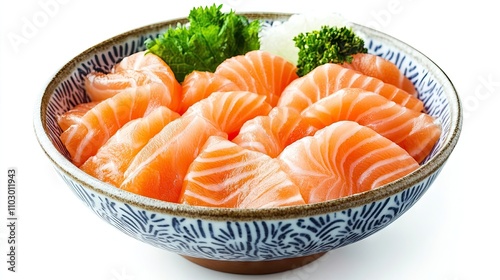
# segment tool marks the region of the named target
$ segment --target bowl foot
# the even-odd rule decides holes
[[[217,271],[236,274],[256,275],[276,273],[294,269],[310,263],[316,260],[325,254],[325,252],[308,256],[266,261],[226,261],[206,259],[193,257],[182,255],[181,256],[194,263],[204,267]]]

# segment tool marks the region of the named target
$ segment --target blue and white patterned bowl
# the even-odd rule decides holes
[[[418,170],[401,179],[374,190],[332,201],[302,206],[271,209],[223,209],[187,206],[155,200],[123,191],[89,176],[71,163],[68,154],[59,139],[61,131],[56,122],[56,116],[66,111],[75,105],[90,100],[83,89],[83,77],[93,70],[107,71],[122,58],[144,49],[144,41],[148,38],[153,38],[178,22],[185,23],[186,19],[178,19],[139,28],[112,38],[90,48],[69,61],[52,79],[41,96],[35,117],[34,125],[38,141],[59,174],[76,195],[100,217],[121,231],[144,242],[179,254],[198,264],[217,270],[236,273],[270,273],[294,268],[314,260],[326,252],[361,240],[382,229],[402,215],[418,201],[435,180],[457,143],[460,133],[462,121],[460,102],[454,87],[443,71],[427,57],[401,41],[369,28],[353,24],[353,29],[364,33],[368,51],[384,57],[396,63],[415,84],[428,112],[442,124],[443,134],[429,156]],[[290,15],[286,14],[253,13],[246,14],[249,18],[269,23],[286,20]]]

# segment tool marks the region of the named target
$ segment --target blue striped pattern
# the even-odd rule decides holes
[[[424,181],[402,192],[385,199],[350,209],[316,216],[275,221],[247,221],[243,222],[225,221],[210,221],[169,215],[145,210],[105,197],[74,182],[60,174],[78,197],[94,211],[101,218],[128,235],[159,248],[194,257],[224,260],[252,261],[265,260],[273,260],[325,252],[356,242],[369,236],[388,225],[408,210],[425,192],[436,178],[438,171]]]

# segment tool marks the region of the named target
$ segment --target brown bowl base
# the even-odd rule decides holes
[[[206,259],[181,255],[181,256],[194,263],[199,265],[216,271],[236,274],[257,275],[276,273],[298,268],[316,260],[325,254],[325,252],[302,257],[289,258],[280,260],[260,261],[226,261]]]

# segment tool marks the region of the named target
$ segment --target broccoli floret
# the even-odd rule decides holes
[[[351,63],[352,59],[352,55],[358,53],[366,53],[367,49],[364,45],[364,41],[353,32],[352,28],[331,26],[323,26],[318,30],[299,34],[293,38],[296,47],[299,49],[297,65],[297,75],[302,76],[308,73],[318,66],[327,63],[336,63],[341,64],[345,62]]]

